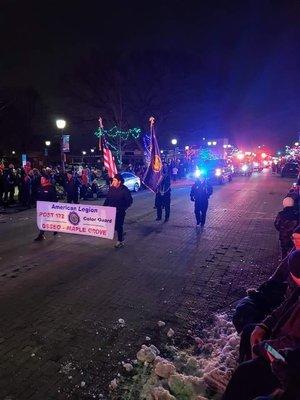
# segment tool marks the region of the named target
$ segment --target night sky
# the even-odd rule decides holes
[[[24,0],[7,1],[1,0],[0,20],[1,59],[0,63],[1,87],[32,87],[40,94],[47,111],[34,129],[44,129],[43,135],[50,136],[51,125],[56,116],[67,116],[72,136],[77,137],[77,146],[90,144],[93,139],[92,131],[102,110],[81,105],[72,107],[72,101],[65,96],[65,81],[74,79],[74,89],[80,92],[74,73],[95,52],[117,64],[122,60],[122,68],[138,70],[135,74],[137,82],[127,80],[128,91],[134,96],[135,85],[140,85],[140,90],[149,93],[151,87],[165,87],[156,96],[165,102],[160,106],[166,110],[166,117],[158,121],[157,130],[163,144],[176,135],[182,144],[195,143],[202,137],[228,137],[235,143],[244,147],[265,144],[275,149],[298,138],[300,130],[300,99],[299,95],[300,47],[300,1],[294,1],[186,1],[108,1],[46,0],[42,1]],[[144,127],[146,122],[139,120],[138,113],[131,114],[127,110],[129,123]],[[153,62],[156,66],[155,73],[147,67]],[[162,104],[156,99],[156,107]]]

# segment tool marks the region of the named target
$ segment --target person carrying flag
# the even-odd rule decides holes
[[[162,175],[162,179],[157,189],[155,200],[155,205],[157,212],[157,216],[156,221],[160,221],[162,218],[162,210],[164,207],[165,211],[165,222],[169,221],[170,213],[171,191],[171,182],[169,170],[168,166],[166,162],[163,162]]]
[[[124,238],[123,227],[126,214],[126,210],[132,205],[133,201],[131,194],[128,188],[124,184],[124,179],[121,174],[115,174],[114,176],[106,198],[104,204],[104,206],[116,207],[116,218],[115,229],[117,232],[117,241],[114,247],[116,248],[120,248],[124,246]]]

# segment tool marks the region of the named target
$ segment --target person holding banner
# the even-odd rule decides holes
[[[104,206],[116,207],[116,218],[115,229],[117,232],[117,241],[114,248],[120,248],[124,246],[124,241],[123,226],[127,209],[132,205],[133,201],[131,194],[128,188],[124,184],[124,178],[119,174],[115,174],[112,180],[112,182],[105,201]]]
[[[42,175],[40,183],[40,187],[38,188],[37,199],[37,200],[42,201],[58,202],[57,201],[57,196],[54,183],[52,177],[52,171],[51,169],[47,167]],[[36,241],[42,241],[46,239],[43,230],[39,230],[39,235],[33,240]],[[57,234],[57,232],[53,232],[53,236]]]

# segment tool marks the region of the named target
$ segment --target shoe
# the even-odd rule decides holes
[[[156,218],[155,222],[156,221],[161,221],[161,218]]]
[[[169,218],[165,218],[164,222],[168,222]]]
[[[118,249],[119,248],[125,247],[124,246],[124,242],[117,241],[115,245],[113,246]]]
[[[53,232],[53,236],[56,236],[58,233],[59,232]]]
[[[45,235],[39,235],[33,240],[36,241],[42,241],[46,239]]]

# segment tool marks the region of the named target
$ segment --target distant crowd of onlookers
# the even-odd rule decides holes
[[[109,178],[107,172],[102,163],[96,166],[80,165],[67,165],[64,172],[60,166],[52,166],[40,168],[40,169],[32,167],[31,163],[27,162],[23,167],[16,167],[11,163],[8,164],[0,163],[0,206],[4,207],[16,204],[16,203],[26,208],[35,206],[41,186],[42,178],[51,175],[51,181],[55,188],[58,199],[66,199],[76,203],[81,199],[86,199],[97,196],[101,193],[105,194],[105,191],[102,192],[102,185],[109,185]],[[145,164],[141,162],[132,162],[122,166],[121,171],[131,172],[137,176],[142,180],[145,174],[147,168]],[[179,160],[169,162],[169,169],[171,177],[175,181],[185,176],[185,171],[183,163]]]
[[[61,199],[65,198],[73,202],[78,203],[79,199],[87,197],[87,192],[92,190],[95,179],[100,178],[105,182],[109,183],[107,172],[103,166],[98,168],[90,168],[87,166],[68,166],[64,172],[60,166],[41,168],[43,169],[32,168],[31,163],[27,162],[25,166],[17,168],[12,164],[5,165],[0,163],[0,205],[4,206],[9,206],[17,203],[25,208],[29,208],[35,205],[47,181],[48,187],[50,182],[55,191],[57,199]]]
[[[300,381],[298,376],[300,369],[300,235],[299,212],[299,186],[294,185],[283,200],[283,210],[279,212],[275,220],[275,227],[279,232],[279,239],[281,247],[281,260],[277,268],[269,279],[256,289],[249,289],[246,296],[238,302],[232,321],[241,337],[239,353],[239,365],[231,378],[223,396],[223,400],[269,400],[273,399],[290,400],[300,400]]]

